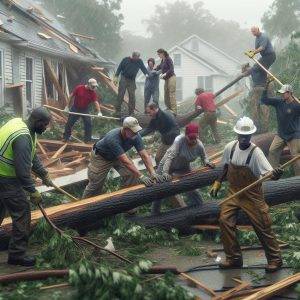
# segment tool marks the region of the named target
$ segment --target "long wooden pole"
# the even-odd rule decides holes
[[[257,185],[261,183],[270,178],[271,178],[272,174],[272,172],[269,172],[269,173],[265,175],[259,179],[249,185],[245,187],[239,191],[231,195],[219,203],[219,205],[221,205],[230,200],[238,196],[252,188]],[[298,155],[296,156],[281,166],[281,168],[285,168],[300,158],[300,155]]]
[[[81,113],[72,112],[68,112],[58,108],[47,105],[43,105],[43,106],[52,110],[54,110],[69,114],[82,116],[86,116],[96,118],[108,119],[113,120],[120,120],[120,118],[111,117],[103,116],[94,115]]]
[[[64,194],[69,197],[72,201],[78,201],[79,199],[70,194],[63,189],[58,186],[54,183],[52,183],[52,185],[54,188],[56,190],[63,194]]]
[[[269,75],[273,78],[274,78],[274,80],[282,86],[285,85],[276,77],[267,69],[254,57],[252,57],[252,60],[256,63]],[[293,99],[300,104],[300,101],[296,96],[292,95]]]

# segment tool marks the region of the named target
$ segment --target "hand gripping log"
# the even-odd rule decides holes
[[[268,173],[256,181],[245,187],[239,191],[231,195],[219,203],[217,204],[221,205],[238,196],[252,188],[257,185],[263,182],[272,177],[272,172],[270,172]],[[293,163],[297,160],[300,159],[300,154],[299,154],[281,166],[280,167],[284,169],[285,168]]]
[[[252,57],[248,56],[245,52],[245,56],[246,55],[250,58],[258,65],[270,76],[279,84],[282,86],[285,85],[276,77],[267,69],[254,57]],[[300,104],[300,100],[295,96],[293,95],[294,100]]]

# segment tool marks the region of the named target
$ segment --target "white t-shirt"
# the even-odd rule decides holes
[[[252,157],[248,165],[254,175],[258,178],[273,170],[273,169],[269,162],[260,148],[256,147],[252,155]],[[255,145],[255,144],[251,143],[251,146],[245,150],[241,150],[237,144],[232,158],[231,163],[238,166],[246,166],[246,161],[250,152]],[[230,156],[232,148],[237,141],[232,141],[226,145],[224,151],[222,160],[222,164],[230,164]]]

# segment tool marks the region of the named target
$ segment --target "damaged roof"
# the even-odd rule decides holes
[[[101,57],[93,50],[87,47],[81,43],[79,38],[75,38],[51,15],[47,11],[27,0],[20,0],[16,1],[9,0],[5,1],[0,1],[0,40],[4,40],[13,44],[17,47],[22,47],[42,52],[50,55],[57,56],[67,59],[74,60],[110,67],[114,66],[114,63]]]

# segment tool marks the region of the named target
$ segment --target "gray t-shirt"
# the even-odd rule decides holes
[[[255,49],[259,49],[257,48],[261,47],[264,49],[260,52],[261,56],[267,55],[275,52],[272,45],[268,37],[268,36],[263,33],[260,34],[260,35],[256,37],[255,42]]]
[[[204,163],[208,163],[209,161],[206,154],[205,149],[202,142],[198,138],[196,144],[192,147],[188,145],[184,134],[180,134],[182,135],[177,136],[174,141],[171,147],[169,148],[159,164],[157,171],[159,174],[166,173],[170,173],[171,164],[173,165],[174,161],[176,161],[176,168],[177,170],[189,168],[189,164],[197,158],[200,157]]]
[[[144,148],[143,142],[141,137],[138,133],[133,139],[123,139],[121,135],[121,128],[117,128],[110,131],[100,140],[94,145],[94,149],[97,154],[102,156],[105,160],[113,161],[133,147],[139,152],[143,150]]]
[[[273,170],[273,169],[269,162],[260,148],[257,147],[254,151],[251,159],[248,166],[251,170],[254,175],[258,178]],[[231,161],[233,165],[242,166],[246,166],[246,162],[249,154],[252,148],[256,145],[252,143],[246,150],[241,150],[237,144]],[[232,141],[226,145],[224,151],[222,160],[222,164],[230,164],[230,156],[232,148],[237,141]]]

